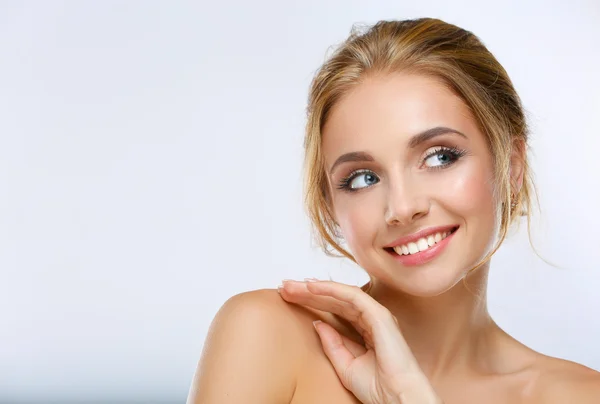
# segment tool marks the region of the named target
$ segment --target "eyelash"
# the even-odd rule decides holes
[[[427,168],[430,170],[441,170],[449,167],[466,154],[466,150],[453,147],[439,146],[434,149],[423,158],[423,163],[430,157],[444,153],[450,155],[451,161],[448,163],[443,165]],[[361,189],[367,188],[371,186],[355,189],[350,187],[350,183],[358,176],[362,174],[371,174],[376,177],[376,175],[373,171],[366,169],[360,169],[352,172],[347,176],[341,179],[336,189],[341,189],[348,192],[355,192]]]
[[[457,148],[458,147],[453,147],[439,146],[427,154],[422,160],[425,161],[432,156],[437,155],[443,153],[448,153],[451,157],[451,161],[444,165],[433,167],[428,168],[432,170],[437,170],[444,169],[450,166],[455,163],[455,162],[466,154],[466,150]]]

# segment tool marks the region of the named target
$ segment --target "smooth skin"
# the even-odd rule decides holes
[[[328,282],[285,282],[281,290],[258,290],[237,295],[228,300],[216,315],[208,334],[188,399],[188,404],[289,403],[299,404],[360,403],[432,403],[439,399],[447,404],[600,403],[600,373],[578,364],[538,353],[513,339],[494,322],[487,311],[486,296],[489,262],[471,273],[466,274],[495,244],[498,225],[492,158],[484,137],[466,105],[441,82],[428,76],[398,74],[369,77],[347,94],[334,106],[323,131],[323,149],[334,215],[352,255],[374,280],[369,289]],[[417,266],[404,266],[383,248],[394,240],[432,226],[451,225],[459,226],[445,250],[431,261]],[[511,177],[517,193],[522,180],[521,147],[512,156]],[[414,135],[435,127],[446,127],[464,134],[444,133],[414,145]],[[350,161],[331,167],[342,154],[359,151],[369,154],[368,161]],[[348,298],[361,304],[348,306]],[[447,150],[461,151],[459,158]]]
[[[328,281],[310,280],[306,282],[285,282],[280,289],[283,298],[290,302],[306,305],[335,314],[347,320],[360,335],[361,339],[358,343],[342,335],[326,323],[319,321],[313,323],[323,343],[324,352],[331,362],[343,386],[354,394],[362,403],[369,404],[400,403],[419,403],[438,404],[442,402],[423,373],[399,329],[397,321],[388,310],[359,288]]]

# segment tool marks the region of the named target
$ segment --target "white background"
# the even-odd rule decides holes
[[[0,2],[0,401],[66,402],[93,399],[101,401],[184,402],[209,324],[220,305],[233,294],[257,288],[275,288],[283,278],[303,279],[306,275],[358,284],[366,279],[359,269],[340,259],[327,258],[311,244],[308,223],[301,204],[301,166],[304,111],[310,79],[331,46],[345,39],[353,23],[431,16],[462,26],[479,36],[509,72],[531,118],[533,158],[543,213],[533,228],[534,244],[543,257],[563,267],[557,270],[537,258],[528,243],[525,226],[504,245],[492,262],[489,295],[490,313],[504,329],[534,349],[600,369],[599,163],[600,159],[600,4],[596,0],[553,2],[411,1],[238,1],[234,2],[108,1]]]

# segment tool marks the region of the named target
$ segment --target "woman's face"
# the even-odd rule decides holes
[[[380,282],[415,296],[434,296],[444,292],[453,286],[491,250],[497,233],[496,200],[494,196],[493,161],[485,139],[468,108],[459,97],[434,78],[417,75],[395,74],[369,78],[344,96],[334,107],[323,129],[323,149],[334,215],[349,249],[359,264]]]

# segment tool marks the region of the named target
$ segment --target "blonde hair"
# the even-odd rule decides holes
[[[305,206],[312,223],[317,242],[328,256],[344,256],[355,262],[355,258],[340,245],[341,235],[334,218],[328,194],[328,185],[322,152],[322,130],[333,107],[348,91],[362,82],[367,76],[400,72],[422,74],[438,78],[463,100],[471,111],[480,129],[487,139],[494,162],[497,198],[501,202],[499,209],[500,223],[498,244],[471,271],[477,269],[492,257],[506,237],[509,228],[518,216],[526,216],[529,228],[531,217],[532,201],[535,191],[532,175],[526,155],[528,128],[522,104],[506,71],[475,35],[466,30],[438,19],[423,18],[414,20],[392,21],[380,21],[364,32],[353,26],[350,35],[325,62],[316,73],[310,88],[307,110],[307,120],[304,144],[305,152],[305,181],[304,186]],[[519,191],[512,194],[518,184],[511,184],[511,154],[515,147],[523,158],[523,183]]]

